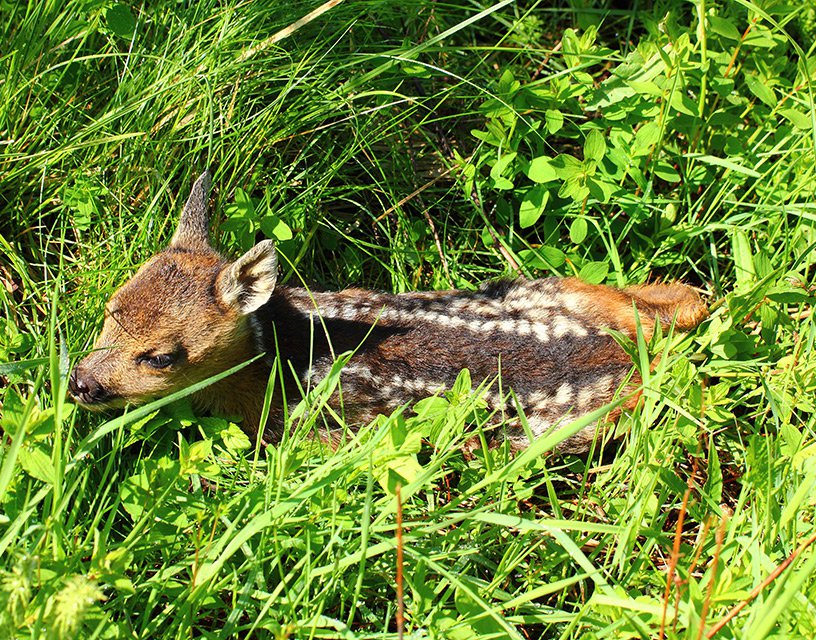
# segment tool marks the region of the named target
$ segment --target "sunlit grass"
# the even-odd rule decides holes
[[[773,570],[814,534],[816,341],[813,316],[814,194],[813,33],[805,10],[737,2],[683,4],[672,0],[620,11],[601,2],[457,4],[371,1],[340,3],[281,40],[275,37],[321,3],[161,2],[142,7],[98,2],[8,3],[0,7],[0,427],[0,638],[353,638],[396,637],[396,473],[403,477],[406,634],[448,640],[472,638],[702,637],[735,606],[747,605],[715,638],[809,637],[816,626],[816,552],[807,545],[777,577]],[[88,414],[64,399],[70,363],[90,347],[109,294],[168,240],[190,183],[206,167],[214,171],[214,237],[233,256],[280,223],[281,279],[332,288],[356,285],[395,291],[474,286],[494,276],[580,275],[617,284],[679,278],[698,286],[711,302],[712,316],[697,332],[630,346],[644,378],[643,403],[617,425],[618,441],[601,443],[583,459],[548,454],[563,434],[546,436],[514,458],[504,447],[462,455],[480,408],[465,379],[444,398],[382,418],[332,451],[312,436],[337,418],[318,408],[331,389],[317,389],[293,420],[293,432],[278,446],[263,448],[221,417],[197,417],[182,403],[162,402],[118,416]],[[528,161],[571,155],[587,175],[542,181]],[[587,177],[605,184],[583,197]],[[547,208],[534,208],[546,188]],[[238,188],[252,200],[240,207]]]

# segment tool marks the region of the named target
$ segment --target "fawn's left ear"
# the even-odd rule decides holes
[[[277,278],[277,256],[273,240],[263,240],[233,263],[226,266],[219,275],[217,285],[218,294],[225,305],[235,308],[243,315],[253,312],[267,302],[274,290]]]
[[[178,226],[170,242],[170,246],[180,248],[194,250],[205,250],[210,249],[209,234],[209,221],[208,200],[211,183],[211,174],[206,170],[195,182],[181,214]]]

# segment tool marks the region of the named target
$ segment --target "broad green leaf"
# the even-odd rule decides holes
[[[269,214],[262,218],[260,224],[260,228],[266,237],[276,239],[280,241],[290,240],[293,236],[291,229],[286,223],[277,216],[273,214]]]
[[[189,444],[182,438],[180,438],[180,458],[181,472],[183,475],[194,474],[209,476],[217,475],[220,471],[218,465],[212,463],[212,440],[208,438],[197,441]]]
[[[646,82],[631,80],[626,83],[639,94],[644,96],[655,97],[661,97],[663,94],[663,89],[653,82]]]
[[[515,79],[512,73],[508,67],[503,73],[499,80],[498,87],[498,92],[504,97],[509,97],[516,92],[517,92],[521,85],[521,83]]]
[[[396,493],[397,484],[404,486],[415,481],[422,472],[424,467],[417,460],[416,455],[400,455],[393,458],[386,466],[382,468],[380,473],[375,472],[376,477],[382,488],[392,494]],[[420,436],[416,433],[416,441],[420,443]]]
[[[422,434],[416,429],[409,429],[405,420],[402,416],[387,418],[388,437],[383,440],[372,454],[373,474],[382,487],[391,494],[395,493],[397,484],[405,485],[415,481],[422,471],[422,467],[417,460],[416,454],[420,451],[422,438]]]
[[[18,455],[18,460],[25,471],[30,476],[48,484],[53,483],[55,471],[52,463],[51,456],[44,450],[43,445],[39,444],[33,446],[21,448]]]
[[[536,269],[556,269],[562,266],[566,262],[566,257],[563,251],[554,247],[548,246],[542,246],[534,250],[525,249],[517,252],[525,267]]]
[[[755,280],[754,262],[749,239],[746,233],[739,229],[735,229],[732,234],[732,248],[735,267],[735,273],[737,282],[737,286],[741,288],[750,286]]]
[[[498,190],[503,191],[508,191],[514,188],[514,183],[510,180],[503,177],[493,178],[493,187]]]
[[[66,183],[62,190],[64,202],[74,211],[73,221],[78,228],[83,230],[89,227],[91,223],[101,215],[102,207],[99,201],[99,197],[104,191],[100,185],[83,177],[79,177],[72,183]]]
[[[528,228],[534,225],[542,215],[549,199],[549,192],[544,186],[534,186],[525,193],[519,208],[519,223],[522,228]]]
[[[105,10],[105,18],[108,26],[113,33],[117,36],[126,39],[131,39],[136,31],[137,22],[128,6],[123,4],[116,4]]]
[[[169,423],[174,421],[172,416],[157,410],[131,424],[129,428],[130,435],[127,441],[128,445],[140,440],[145,440],[149,438],[160,429],[165,428]],[[179,428],[180,424],[176,424],[176,428]]]
[[[150,508],[150,483],[146,470],[127,478],[120,484],[119,491],[121,502],[125,510],[135,522],[141,515],[145,509]]]
[[[500,179],[518,154],[515,152],[509,152],[499,157],[491,169],[490,176],[495,180]]]
[[[476,129],[470,131],[471,136],[493,146],[499,146],[502,140],[492,131],[483,131]]]
[[[551,134],[554,134],[562,128],[564,123],[564,116],[559,110],[548,109],[545,113],[545,118],[547,131]]]
[[[472,391],[472,381],[469,369],[465,368],[464,367],[457,377],[449,392],[452,397],[469,395]]]
[[[683,114],[694,117],[698,116],[698,104],[694,102],[691,98],[679,90],[672,93],[670,103],[674,109]]]
[[[578,275],[580,279],[591,284],[600,284],[605,280],[609,270],[609,265],[605,262],[589,262],[584,264],[580,270]]]
[[[14,388],[9,388],[3,397],[3,409],[0,413],[0,425],[7,436],[10,436],[17,432],[22,423],[25,412],[25,404]]]
[[[577,218],[570,224],[569,234],[571,241],[575,244],[581,244],[586,237],[588,229],[586,218]]]
[[[573,28],[566,28],[563,33],[561,40],[564,53],[564,59],[569,68],[579,67],[581,61],[579,56],[575,55],[580,49],[578,36]]]
[[[256,209],[251,197],[240,187],[236,189],[235,198],[235,202],[226,206],[225,211],[230,218],[251,219],[256,219]]]
[[[654,174],[659,178],[667,182],[673,182],[671,183],[679,182],[681,177],[675,168],[667,162],[663,161],[659,161],[654,168]]]
[[[619,190],[618,186],[602,180],[594,178],[587,178],[587,186],[591,195],[597,200],[603,203],[606,203],[610,201],[614,193]]]
[[[565,253],[556,247],[546,246],[542,246],[537,249],[538,254],[545,260],[548,265],[554,268],[557,268],[563,265],[566,261],[566,257]]]
[[[27,437],[31,440],[44,440],[51,437],[55,431],[54,416],[54,408],[50,407],[40,410],[34,407],[28,419],[26,427]],[[75,410],[77,406],[72,404],[65,404],[62,409],[61,414],[61,420],[65,423],[70,416]]]
[[[777,102],[776,96],[773,90],[764,84],[764,83],[760,78],[755,75],[749,74],[746,73],[744,77],[746,85],[751,92],[764,103],[771,107],[775,107]]]
[[[558,177],[556,170],[551,161],[547,156],[539,156],[531,161],[527,169],[527,175],[533,182],[540,183],[544,183],[556,180]]]
[[[225,429],[221,430],[219,434],[223,442],[226,449],[231,452],[238,452],[250,448],[252,444],[249,438],[243,430],[233,423],[229,423]]]
[[[706,19],[712,32],[717,34],[727,39],[732,40],[739,41],[742,37],[740,32],[734,24],[730,21],[714,15],[707,15]]]
[[[410,77],[428,78],[433,75],[433,70],[426,65],[421,64],[414,62],[402,62],[400,66],[401,71],[406,75]]]
[[[715,444],[712,436],[709,446],[709,454],[707,476],[705,487],[705,491],[708,496],[714,503],[718,504],[722,501],[723,483],[723,479],[720,462]]]
[[[733,90],[735,85],[735,81],[732,77],[728,78],[718,77],[716,76],[711,79],[711,89],[715,91],[721,98],[725,98],[729,96]],[[713,124],[711,117],[708,124]],[[734,115],[729,113],[728,116]],[[722,109],[719,113],[723,113]]]
[[[479,108],[479,112],[490,118],[511,118],[515,115],[512,110],[505,101],[497,99],[487,99]]]
[[[799,286],[795,286],[784,281],[780,281],[766,292],[766,297],[771,300],[784,304],[813,304],[814,300],[814,296],[809,294],[807,290]]]
[[[589,193],[589,188],[585,185],[584,176],[580,175],[575,175],[565,180],[558,193],[559,197],[564,198],[570,198],[576,202],[581,202]]]
[[[584,145],[584,156],[585,160],[595,160],[596,162],[600,162],[605,154],[606,150],[606,143],[603,135],[598,129],[591,129],[587,135]]]
[[[450,403],[446,398],[439,396],[433,396],[417,401],[413,407],[413,411],[419,418],[431,420],[444,417],[450,408]]]
[[[565,180],[574,176],[584,173],[585,169],[584,163],[573,156],[568,154],[559,154],[551,162],[559,178]]]
[[[767,27],[757,23],[753,23],[751,28],[747,33],[743,41],[743,45],[747,47],[770,48],[775,47],[778,43],[773,34]]]
[[[615,111],[609,108],[620,103],[636,94],[636,90],[623,83],[619,77],[615,76],[611,76],[608,80],[601,84],[600,88],[596,91],[594,96],[589,102],[588,107],[593,110],[603,111],[606,118],[609,119],[609,113],[615,113],[615,119],[620,119],[626,115],[627,111]]]
[[[118,593],[126,595],[132,595],[136,593],[136,590],[132,582],[129,578],[123,577],[119,577],[114,579],[112,585]]]
[[[643,156],[649,154],[653,148],[660,141],[660,127],[656,122],[650,121],[643,124],[636,133],[632,145],[631,152],[633,156]]]
[[[812,126],[811,116],[792,108],[779,109],[779,113],[787,119],[797,128],[804,131],[810,130]]]

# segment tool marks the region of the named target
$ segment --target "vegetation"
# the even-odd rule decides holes
[[[814,21],[813,8],[771,0],[612,2],[601,0],[440,3],[431,0],[263,3],[234,0],[128,4],[107,0],[0,2],[0,376],[0,638],[397,638],[398,584],[404,587],[405,635],[412,638],[811,638],[816,627],[816,328],[811,311],[816,289],[816,145]],[[503,448],[462,456],[480,404],[466,373],[450,392],[376,421],[336,452],[319,447],[310,437],[326,387],[306,398],[285,442],[264,449],[223,418],[195,417],[181,398],[108,417],[77,411],[65,397],[69,365],[91,346],[107,298],[137,265],[167,242],[190,183],[205,166],[214,169],[217,239],[233,255],[262,237],[278,238],[284,278],[335,288],[353,284],[395,291],[474,286],[491,277],[569,275],[616,284],[683,279],[709,295],[713,315],[694,333],[627,345],[645,380],[642,406],[618,424],[619,442],[602,443],[586,458],[548,454],[575,425],[542,439],[515,459]],[[401,517],[402,575],[397,580],[397,507]]]

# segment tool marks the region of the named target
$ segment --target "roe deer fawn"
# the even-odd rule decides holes
[[[298,389],[318,381],[329,372],[335,353],[357,350],[341,374],[343,412],[348,425],[358,425],[450,386],[464,367],[476,382],[501,377],[503,389],[512,389],[522,406],[533,434],[539,436],[567,417],[574,418],[609,403],[632,370],[631,359],[607,331],[611,329],[636,337],[635,304],[644,334],[651,335],[656,322],[690,330],[708,315],[705,306],[693,290],[682,284],[659,284],[621,288],[587,284],[574,278],[490,282],[474,292],[450,291],[393,295],[359,289],[315,293],[299,287],[277,286],[277,256],[272,240],[263,241],[232,263],[213,250],[209,238],[208,195],[211,177],[206,172],[195,182],[169,246],[144,264],[133,277],[116,292],[106,306],[104,325],[93,350],[72,371],[68,389],[79,403],[90,408],[116,407],[150,400],[187,387],[265,352],[266,356],[193,396],[198,408],[241,417],[249,434],[261,429],[267,441],[280,438],[285,410],[280,392],[273,397],[268,424],[260,425],[265,388],[276,354],[298,376],[284,385],[287,399],[299,399]],[[561,443],[560,451],[586,451],[594,436],[594,425]],[[528,445],[524,431],[510,422],[503,431],[515,450]],[[503,398],[497,393],[487,392],[488,407],[507,409]]]

